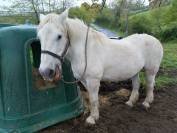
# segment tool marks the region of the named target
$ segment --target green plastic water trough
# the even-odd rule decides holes
[[[0,28],[12,26],[14,26],[14,25],[6,23],[2,24],[0,24]]]
[[[76,85],[65,84],[61,81],[54,86],[50,87],[46,90],[40,90],[33,84],[34,80],[32,75],[32,71],[33,67],[39,67],[40,61],[40,42],[34,38],[36,37],[36,26],[26,26],[22,25],[20,26],[12,26],[8,27],[0,28],[0,133],[31,133],[44,128],[51,125],[77,116],[83,112],[83,105],[79,89]],[[70,81],[74,79],[70,66],[69,62],[65,62],[63,66],[63,74],[65,79]],[[32,53],[33,62],[32,63],[30,53]]]

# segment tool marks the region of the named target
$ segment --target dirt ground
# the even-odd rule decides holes
[[[37,133],[177,133],[177,86],[170,86],[166,88],[162,88],[159,90],[155,90],[155,100],[148,111],[144,109],[141,104],[145,98],[145,94],[144,89],[141,89],[140,94],[140,98],[138,102],[135,107],[129,108],[125,103],[128,99],[128,97],[119,95],[116,93],[122,88],[131,89],[131,84],[130,80],[125,82],[117,83],[101,83],[101,89],[99,94],[100,102],[100,118],[94,126],[91,126],[85,123],[85,120],[88,115],[87,111],[80,116],[76,118],[60,123],[42,130]]]

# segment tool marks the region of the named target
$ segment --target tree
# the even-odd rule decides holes
[[[119,26],[120,22],[120,18],[121,16],[122,10],[125,4],[125,0],[116,0],[112,3],[113,5],[115,19],[114,24],[118,26]]]
[[[39,21],[38,9],[39,9],[38,4],[38,0],[37,1],[31,0],[30,0],[32,5],[32,8],[35,14],[37,21],[38,24],[40,20]],[[35,4],[35,2],[36,2],[36,3]]]
[[[102,5],[100,11],[101,13],[106,4],[106,0],[102,0]]]
[[[39,13],[44,13],[42,14],[53,12],[59,13],[67,8],[72,6],[74,4],[74,0],[11,0],[9,1],[13,4],[7,9],[14,13],[15,11],[15,13],[24,15],[25,14],[31,14],[35,15],[36,20],[39,24]]]
[[[72,6],[73,5],[73,1],[71,0],[61,0],[62,4],[62,11],[63,11],[67,8]]]
[[[151,9],[159,7],[163,5],[165,5],[170,4],[170,0],[149,0],[149,5]]]

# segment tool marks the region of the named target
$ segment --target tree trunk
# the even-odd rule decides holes
[[[43,0],[41,0],[42,7],[43,15],[45,13],[44,4]]]
[[[127,0],[126,1],[125,5],[126,15],[126,22],[125,31],[125,35],[128,36],[128,25],[129,23],[128,18],[129,10],[129,6],[130,2],[129,4]]]
[[[51,0],[49,0],[49,12],[51,12]]]
[[[100,11],[101,13],[104,8],[106,3],[106,0],[102,0],[102,5]]]
[[[35,4],[34,0],[31,0],[31,3],[36,17],[38,25],[40,21],[39,18],[38,12],[35,6]]]
[[[64,3],[62,3],[63,5],[62,10],[64,11],[66,7],[66,0],[61,1]]]
[[[117,9],[115,15],[115,22],[113,22],[117,25],[115,26],[119,26],[119,21],[121,13],[122,7],[124,3],[124,0],[122,0],[119,6],[117,6]]]

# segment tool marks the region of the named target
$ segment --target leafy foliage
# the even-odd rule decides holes
[[[164,41],[173,40],[177,38],[177,7],[174,3],[177,3],[176,0],[174,0],[175,2],[170,5],[168,6],[157,8],[156,9],[145,12],[130,16],[129,19],[129,34],[137,33],[141,33],[144,32],[155,36],[160,39]],[[121,27],[123,25],[122,23]]]
[[[85,3],[82,4],[80,8],[79,7],[71,8],[70,10],[70,14],[69,16],[73,18],[75,18],[75,17],[83,20],[84,22],[89,23],[94,22],[98,14],[101,7],[102,6],[96,3],[93,3],[91,6],[85,2]]]
[[[129,27],[129,31],[130,35],[132,33],[146,33],[151,34],[151,26],[150,26],[151,24],[151,20],[147,17],[143,15],[141,15],[137,17],[135,16],[130,19]]]
[[[112,23],[114,20],[113,11],[112,11],[108,8],[104,8],[102,11],[102,13],[98,15],[95,21],[97,24],[108,27],[110,28],[112,24]]]
[[[177,40],[177,23],[173,24],[171,24],[167,26],[166,25],[166,29],[165,27],[162,32],[161,32],[159,36],[160,36],[161,40],[166,41]]]

